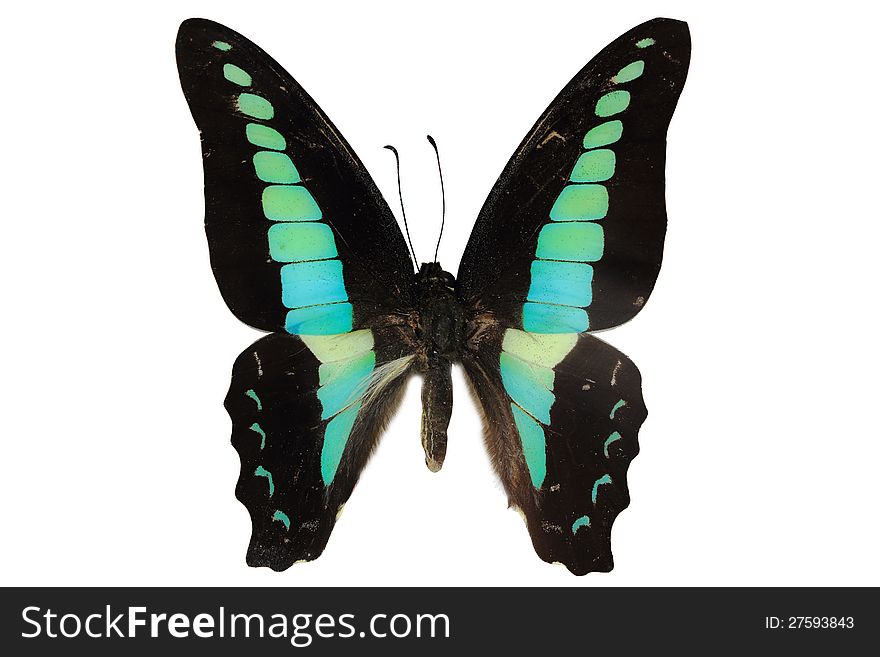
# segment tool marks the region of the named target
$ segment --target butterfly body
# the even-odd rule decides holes
[[[512,506],[523,512],[536,553],[547,562],[562,562],[575,574],[612,569],[610,534],[615,517],[628,505],[627,468],[638,452],[637,433],[646,416],[639,371],[626,356],[590,333],[627,322],[644,307],[660,268],[666,224],[664,181],[666,131],[685,79],[691,46],[685,23],[657,18],[624,33],[583,68],[548,107],[509,161],[479,214],[456,277],[433,261],[413,273],[407,245],[388,206],[354,151],[303,88],[259,47],[221,24],[192,18],[181,25],[176,47],[182,87],[201,134],[205,175],[206,227],[213,271],[227,305],[243,322],[270,333],[243,351],[236,361],[225,405],[233,422],[232,440],[242,463],[236,494],[249,511],[253,526],[247,564],[284,570],[297,561],[319,556],[411,374],[423,377],[421,439],[428,468],[439,471],[445,458],[453,395],[451,365],[460,363],[483,413],[486,446]]]
[[[452,391],[451,366],[461,360],[461,354],[465,343],[466,309],[456,294],[454,276],[445,270],[436,262],[423,264],[414,278],[414,294],[418,311],[416,317],[415,333],[417,345],[415,364],[423,379],[422,399],[423,409],[421,434],[427,467],[435,472],[441,468],[446,455],[447,441],[447,432],[452,410]]]

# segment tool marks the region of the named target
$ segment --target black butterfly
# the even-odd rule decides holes
[[[235,494],[250,513],[254,527],[246,562],[279,570],[318,557],[411,373],[422,374],[422,441],[428,467],[436,472],[443,465],[452,403],[451,364],[461,362],[483,412],[488,451],[513,505],[524,513],[537,555],[549,562],[563,562],[574,574],[611,570],[610,531],[616,515],[629,504],[626,469],[638,450],[637,433],[646,416],[638,370],[626,356],[589,334],[627,322],[644,306],[659,272],[665,231],[664,173],[666,131],[686,76],[691,46],[686,23],[658,18],[632,29],[608,46],[574,77],[545,112],[510,159],[479,215],[456,278],[432,261],[413,273],[406,243],[386,202],[348,143],[297,82],[257,46],[230,29],[208,20],[192,19],[182,23],[176,46],[182,88],[201,133],[205,178],[206,226],[213,270],[226,304],[241,321],[269,333],[243,352],[236,361],[226,402],[242,467]]]

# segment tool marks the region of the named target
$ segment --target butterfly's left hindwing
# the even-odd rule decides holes
[[[622,353],[591,335],[535,335],[516,330],[507,332],[503,341],[487,341],[478,355],[465,361],[465,368],[486,419],[487,445],[512,505],[520,509],[525,516],[535,550],[544,561],[564,563],[574,574],[611,571],[613,564],[610,541],[611,527],[617,515],[629,505],[626,470],[638,451],[637,434],[647,414],[641,394],[641,377],[635,365]]]
[[[300,560],[312,560],[322,553],[342,505],[346,502],[389,414],[397,401],[411,358],[401,353],[399,340],[383,331],[363,330],[336,336],[297,336],[278,334],[267,335],[243,352],[235,362],[231,386],[225,404],[233,422],[232,442],[241,457],[241,472],[235,494],[251,514],[253,533],[247,555],[247,564],[283,570]]]

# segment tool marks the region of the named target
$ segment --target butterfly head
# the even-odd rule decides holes
[[[429,262],[427,263],[422,263],[420,269],[415,278],[416,286],[424,290],[441,290],[445,292],[455,292],[455,279],[454,275],[442,269],[438,262]]]

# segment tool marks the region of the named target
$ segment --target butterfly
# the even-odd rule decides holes
[[[236,495],[249,511],[253,526],[246,563],[281,570],[319,556],[386,423],[399,401],[408,376],[423,377],[421,436],[427,467],[436,472],[443,465],[452,406],[451,365],[460,364],[482,411],[486,446],[512,506],[523,514],[536,552],[546,562],[560,562],[577,575],[613,569],[610,536],[613,520],[629,503],[626,468],[638,452],[637,433],[646,416],[639,371],[625,355],[591,334],[627,322],[644,306],[659,273],[666,227],[664,191],[666,131],[685,80],[691,52],[687,23],[658,17],[629,31],[607,46],[571,80],[536,123],[508,162],[479,214],[456,277],[433,261],[414,269],[406,241],[388,205],[350,145],[298,83],[260,48],[233,30],[206,19],[190,19],[181,24],[176,45],[180,82],[201,136],[205,187],[205,221],[212,269],[225,302],[237,318],[266,334],[236,359],[225,405],[233,422],[232,442],[242,460]]]

